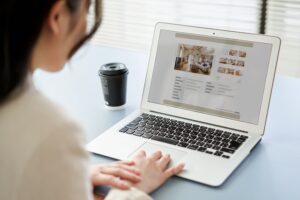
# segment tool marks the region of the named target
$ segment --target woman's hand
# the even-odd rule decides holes
[[[90,167],[90,171],[91,179],[93,186],[100,186],[102,185],[109,186],[120,189],[129,189],[131,185],[132,185],[136,184],[141,181],[140,172],[140,170],[135,166],[133,161],[118,161],[120,162],[116,162],[106,165],[95,165]]]
[[[164,155],[159,151],[158,151],[153,154],[149,156],[146,155],[145,151],[140,151],[134,156],[133,160],[135,164],[136,167],[140,170],[142,179],[140,182],[133,184],[133,186],[147,193],[149,193],[153,191],[161,185],[169,178],[174,175],[177,174],[182,171],[184,167],[183,163],[177,165],[169,168],[167,168],[168,163],[171,161],[170,155]]]

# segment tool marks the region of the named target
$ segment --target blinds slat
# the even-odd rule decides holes
[[[295,76],[300,76],[300,22],[299,18],[300,14],[300,0],[269,0],[268,7],[268,14],[266,24],[267,24],[266,29],[267,34],[275,35],[281,37],[282,41],[281,51],[279,59],[279,68],[284,68],[279,70],[291,75],[297,71],[298,74],[295,74]],[[299,68],[299,71],[294,69]]]
[[[121,46],[130,49],[148,51],[151,44],[154,27],[157,22],[162,21],[172,23],[179,23],[200,26],[251,32],[258,32],[259,9],[261,5],[261,0],[246,0],[242,1],[238,0],[184,0],[133,0],[103,0],[104,6],[104,16],[100,31],[97,32],[93,39],[94,43],[108,46],[117,47]]]

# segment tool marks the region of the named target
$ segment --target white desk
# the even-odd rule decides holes
[[[292,78],[281,76],[276,76],[265,134],[262,141],[253,152],[221,187],[217,188],[213,188],[175,177],[171,178],[165,185],[151,195],[156,199],[201,199],[205,200],[216,199],[240,199],[247,200],[253,199],[257,200],[261,199],[296,200],[300,200],[300,133],[299,129],[300,121],[300,79]],[[39,88],[43,89],[46,95],[59,103],[64,107],[81,122],[87,133],[87,140],[90,141],[100,134],[115,123],[139,107],[141,98],[148,59],[148,55],[141,53],[117,49],[108,48],[91,45],[83,55],[76,58],[62,72],[52,75],[42,72],[38,72],[34,77]],[[97,75],[100,65],[112,61],[122,62],[126,64],[130,71],[128,83],[127,106],[125,110],[119,111],[109,111],[104,108],[100,81]],[[111,159],[96,155],[92,155],[91,163],[101,163],[110,162]]]

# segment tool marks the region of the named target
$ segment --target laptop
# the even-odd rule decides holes
[[[270,98],[280,46],[280,38],[270,36],[212,29],[165,23],[158,23],[155,28],[142,100],[139,110],[131,114],[103,133],[87,145],[87,149],[91,152],[117,159],[130,159],[137,151],[144,149],[148,155],[160,149],[164,153],[169,153],[172,158],[171,165],[181,162],[185,162],[185,169],[177,176],[190,180],[212,186],[220,186],[249,154],[259,142],[264,134]]]

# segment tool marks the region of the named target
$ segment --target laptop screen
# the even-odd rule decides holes
[[[155,62],[150,88],[148,100],[149,102],[202,113],[253,124],[258,124],[266,79],[272,48],[271,44],[207,36],[182,33],[166,30],[161,30],[160,32]]]

